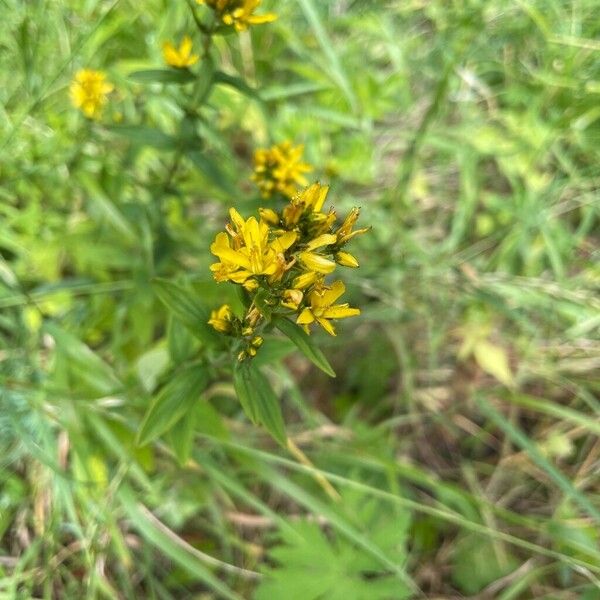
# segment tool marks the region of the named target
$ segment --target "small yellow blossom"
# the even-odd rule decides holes
[[[358,260],[352,255],[343,251],[341,251],[335,254],[335,259],[337,263],[341,265],[346,267],[355,268],[359,267]]]
[[[304,309],[297,318],[297,323],[304,326],[308,333],[308,325],[316,321],[331,335],[336,336],[335,331],[330,321],[332,319],[338,319],[352,317],[360,314],[360,310],[356,308],[350,308],[348,303],[335,305],[334,303],[345,291],[345,286],[342,281],[337,281],[330,286],[325,286],[321,289],[315,289],[309,294],[308,299],[310,306]]]
[[[317,323],[331,335],[336,335],[332,320],[350,317],[360,314],[359,309],[350,307],[347,303],[335,304],[346,288],[340,280],[330,285],[325,281],[327,276],[335,271],[338,265],[354,268],[359,266],[356,258],[345,250],[345,246],[353,238],[369,229],[353,230],[359,216],[359,209],[353,209],[340,226],[336,225],[337,216],[333,208],[323,213],[329,187],[315,183],[294,195],[282,210],[259,208],[260,218],[244,218],[232,207],[229,212],[230,220],[223,232],[219,233],[211,246],[211,251],[220,261],[210,266],[216,281],[230,281],[245,288],[246,313],[240,320],[234,317],[228,334],[238,338],[243,345],[238,355],[239,361],[255,357],[262,340],[259,334],[267,329],[274,319],[294,315],[297,323],[308,332],[311,323]],[[222,308],[212,314],[211,323],[225,333],[229,326],[227,313],[221,314]]]
[[[309,242],[306,246],[304,251],[300,253],[299,258],[302,263],[311,271],[326,274],[331,273],[335,268],[335,262],[313,251],[332,244],[336,242],[336,236],[332,234],[322,234]]]
[[[217,235],[210,249],[213,254],[219,258],[220,262],[212,265],[211,269],[217,281],[231,280],[236,283],[244,284],[250,277],[263,275],[270,276],[272,280],[278,280],[286,269],[287,264],[283,253],[295,242],[297,236],[296,232],[286,232],[272,241],[269,241],[269,226],[262,220],[258,222],[254,216],[244,220],[238,212],[232,208],[229,212],[234,225],[227,228],[233,243],[233,248],[228,235],[222,232]]]
[[[275,211],[271,209],[259,208],[259,213],[262,219],[270,225],[278,225],[279,221],[279,216]]]
[[[206,4],[215,11],[222,22],[227,25],[233,25],[237,31],[244,31],[251,25],[267,23],[274,21],[277,17],[274,13],[268,13],[260,15],[255,15],[254,12],[259,6],[262,0],[197,0],[197,4]]]
[[[87,118],[97,119],[101,116],[102,110],[107,101],[107,96],[115,88],[112,84],[106,80],[106,74],[100,71],[89,69],[81,69],[76,74],[70,86],[70,95],[73,105],[81,110]]]
[[[233,314],[229,305],[225,304],[218,309],[211,311],[211,317],[208,322],[214,329],[222,333],[230,333],[232,326]]]
[[[283,294],[281,305],[292,310],[296,311],[302,301],[304,296],[303,292],[298,289],[286,289]]]
[[[338,245],[342,245],[346,243],[356,236],[368,232],[370,228],[364,228],[354,231],[353,228],[360,214],[360,210],[356,207],[351,210],[341,226],[336,233],[337,241]]]
[[[310,172],[312,168],[309,164],[302,162],[303,145],[293,146],[289,140],[266,149],[256,149],[254,156],[254,173],[251,178],[258,186],[264,198],[270,198],[275,192],[291,198],[298,193],[298,188],[306,186],[308,182],[303,174]]]
[[[312,285],[319,279],[319,275],[315,272],[305,272],[295,278],[292,283],[293,288],[300,290],[308,288]]]
[[[199,58],[198,54],[192,54],[192,39],[187,35],[182,38],[178,49],[171,42],[167,41],[163,43],[163,56],[166,63],[170,66],[176,68],[186,68],[192,66],[198,62]]]

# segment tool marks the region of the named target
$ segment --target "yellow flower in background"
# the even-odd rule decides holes
[[[106,78],[106,73],[90,69],[82,69],[77,72],[70,86],[70,95],[73,105],[84,113],[86,117],[93,119],[98,119],[101,115],[103,108],[107,102],[109,93],[115,88]]]
[[[335,305],[334,303],[345,291],[345,286],[342,281],[337,281],[330,286],[324,286],[320,289],[315,289],[309,294],[308,299],[310,306],[305,308],[298,317],[296,323],[303,325],[308,334],[308,325],[316,321],[331,335],[335,336],[336,334],[330,320],[352,317],[360,314],[360,309],[349,307],[348,303]]]
[[[192,54],[192,49],[193,43],[191,38],[187,35],[182,38],[178,49],[171,42],[167,41],[163,43],[163,56],[166,63],[170,66],[176,68],[186,68],[192,66],[198,62],[199,58],[198,54]]]
[[[264,198],[269,198],[275,193],[280,193],[290,198],[298,193],[298,188],[308,185],[304,174],[312,171],[311,165],[302,161],[304,145],[293,146],[289,140],[266,149],[256,149],[254,156],[254,172],[251,179],[256,182]]]
[[[232,326],[233,314],[229,305],[225,304],[218,309],[211,311],[211,317],[207,323],[220,333],[230,333]]]
[[[197,0],[197,4],[205,4],[214,10],[222,22],[227,25],[233,25],[238,32],[246,30],[251,25],[255,25],[267,23],[274,21],[277,17],[274,13],[267,13],[260,15],[255,15],[254,12],[259,6],[262,0]]]

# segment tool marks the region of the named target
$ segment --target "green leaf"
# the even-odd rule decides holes
[[[62,365],[70,382],[81,385],[86,391],[90,391],[97,395],[101,396],[110,394],[121,388],[122,384],[111,367],[75,336],[52,323],[47,323],[44,328],[55,340],[58,354],[64,359]]]
[[[286,318],[280,318],[275,321],[275,326],[290,339],[307,358],[320,369],[331,377],[336,377],[335,373],[321,350],[315,346],[309,336],[302,328]]]
[[[452,578],[461,591],[469,596],[477,594],[489,584],[506,575],[518,567],[518,562],[514,557],[504,551],[502,555],[498,556],[492,542],[488,539],[480,535],[469,533],[459,541],[454,549],[454,557],[452,571]]]
[[[237,363],[234,367],[233,375],[235,391],[246,414],[253,423],[263,425],[276,441],[285,447],[287,440],[284,423],[279,402],[268,381],[258,368],[250,359]]]
[[[109,126],[107,129],[113,133],[120,135],[126,138],[131,142],[136,145],[153,147],[162,150],[175,150],[178,146],[178,140],[175,138],[157,129],[143,126],[129,125],[119,125],[117,126]]]
[[[290,354],[295,351],[296,347],[289,339],[278,336],[273,336],[263,335],[264,342],[261,346],[256,356],[252,359],[254,364],[259,367],[270,364],[277,363]]]
[[[187,156],[204,176],[211,182],[229,195],[234,196],[239,193],[231,182],[229,177],[225,174],[217,162],[201,151],[196,150],[188,153]]]
[[[178,319],[172,314],[168,324],[167,332],[168,348],[170,357],[173,364],[177,365],[191,358],[197,348],[197,343],[188,328]]]
[[[298,521],[279,531],[279,543],[269,550],[270,563],[276,563],[276,568],[268,567],[255,595],[256,600],[266,600],[272,598],[285,598],[289,600],[314,600],[324,598],[335,600],[361,600],[365,599],[382,600],[408,598],[412,596],[410,580],[404,581],[374,557],[332,525],[325,533],[317,523]],[[408,536],[409,514],[391,510],[380,501],[361,493],[345,494],[342,503],[335,508],[340,519],[345,512],[360,529],[347,525],[359,536],[368,531],[368,536],[393,563],[400,565],[407,559],[405,547]]]
[[[221,71],[216,71],[214,74],[214,81],[232,87],[250,98],[261,101],[262,100],[257,90],[248,85],[244,80],[236,76],[229,75]]]
[[[153,83],[176,84],[186,84],[195,81],[197,78],[195,74],[186,69],[152,69],[146,70],[136,71],[130,74],[128,78],[140,83]]]
[[[208,324],[209,314],[191,291],[179,285],[164,279],[153,279],[152,286],[158,297],[172,313],[179,320],[199,339],[208,344],[214,344],[219,343],[220,339],[216,331]]]
[[[175,423],[169,432],[169,436],[170,442],[178,462],[180,466],[184,466],[188,460],[192,449],[196,420],[196,410],[190,410],[186,416]],[[207,402],[200,402],[201,405]]]
[[[196,364],[187,367],[175,373],[173,377],[161,390],[155,397],[147,411],[138,434],[137,442],[140,446],[146,444],[170,429],[187,413],[192,410],[200,395],[206,388],[209,382],[208,372],[205,366]]]

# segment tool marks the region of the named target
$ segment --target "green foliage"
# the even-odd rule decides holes
[[[353,600],[382,599],[394,598],[399,600],[411,597],[411,590],[393,574],[383,570],[377,560],[369,556],[346,539],[332,532],[327,532],[316,522],[300,521],[288,529],[283,530],[278,544],[268,554],[278,567],[269,569],[255,596],[256,600],[284,597],[312,600],[328,598]],[[359,494],[350,494],[342,509],[369,531],[369,536],[386,554],[392,560],[400,562],[404,560],[408,521],[407,514],[391,511],[378,501],[371,500]]]
[[[309,360],[324,372],[332,377],[335,377],[335,373],[322,352],[312,341],[310,337],[298,326],[287,319],[284,318],[276,320],[275,326],[287,336]]]
[[[209,376],[205,365],[199,364],[192,364],[172,374],[169,383],[162,388],[152,401],[141,424],[138,434],[138,440],[141,445],[146,444],[170,429],[184,417],[192,411],[194,404],[200,401],[200,395],[206,388],[209,380]],[[179,434],[189,438],[191,434],[190,432],[184,433],[180,429]],[[177,454],[186,455],[183,450]],[[187,442],[182,442],[185,448]]]
[[[5,0],[0,7],[0,598],[17,598],[377,598],[482,596],[503,600],[550,597],[596,598],[600,583],[598,457],[600,324],[598,227],[600,25],[594,0],[337,1],[263,0],[259,11],[275,11],[279,19],[241,34],[219,24],[208,43],[203,30],[212,26],[210,9],[191,1]],[[255,359],[238,362],[238,349],[208,325],[212,309],[226,302],[238,317],[250,304],[248,297],[212,280],[210,245],[234,205],[246,217],[265,205],[251,180],[253,151],[285,140],[304,145],[304,159],[315,167],[308,178],[330,185],[339,216],[360,205],[362,222],[373,227],[353,248],[361,267],[343,273],[349,303],[362,309],[360,318],[340,322],[336,338],[313,332],[309,338],[292,320],[270,319]],[[102,69],[114,86],[100,119],[89,120],[70,104],[69,85],[79,68]],[[163,62],[161,44],[188,34],[203,59],[188,69],[169,68]],[[273,315],[266,296],[257,298],[264,315]]]
[[[242,362],[236,361],[233,370],[233,381],[237,396],[245,412],[252,422],[264,426],[277,442],[285,447],[287,438],[279,401],[266,378],[252,361],[248,360]]]

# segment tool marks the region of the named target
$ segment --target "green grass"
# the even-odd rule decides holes
[[[0,1],[0,598],[415,598],[484,597],[508,599],[600,597],[598,434],[600,430],[600,169],[600,24],[595,0],[263,1],[280,16],[276,22],[215,40],[212,58],[225,74],[204,103],[192,104],[186,86],[145,82],[131,72],[163,68],[160,43],[195,31],[186,1]],[[192,334],[205,312],[236,294],[211,280],[209,244],[234,204],[246,217],[261,203],[249,179],[253,149],[286,139],[305,144],[305,155],[341,213],[360,205],[362,223],[373,229],[354,244],[362,268],[344,272],[350,304],[361,307],[362,317],[340,322],[338,336],[312,335],[337,377],[331,379],[277,333],[265,345],[261,365],[282,406],[287,432],[309,461],[285,450],[243,414],[230,376],[214,364],[200,403],[189,396],[190,358],[200,343]],[[68,85],[77,68],[103,68],[117,88],[101,122],[89,123],[69,104]],[[156,278],[178,281],[199,304],[171,318]],[[143,417],[157,392],[171,393],[172,415],[187,414],[171,429]],[[181,376],[173,386],[172,362]]]

